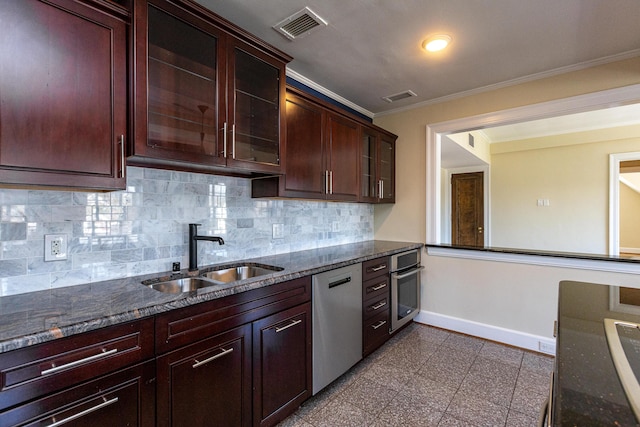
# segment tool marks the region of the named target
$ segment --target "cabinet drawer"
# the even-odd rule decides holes
[[[389,329],[390,325],[389,320],[389,311],[388,309],[364,322],[363,339],[363,357],[369,354],[389,339]]]
[[[390,282],[389,278],[386,274],[385,276],[373,279],[363,282],[363,301],[367,301],[373,299],[379,298],[383,296],[389,296]]]
[[[155,423],[154,410],[154,393],[155,361],[149,361],[61,391],[0,413],[0,426],[29,425],[54,425],[93,426],[130,426],[153,427]]]
[[[389,271],[389,257],[382,257],[363,262],[363,282],[379,276],[388,275]]]
[[[205,337],[217,334],[311,300],[311,276],[293,280],[229,296],[166,313],[156,318],[156,353],[163,353],[197,341]]]
[[[365,302],[363,309],[363,317],[365,321],[376,315],[385,311],[388,311],[389,307],[389,301],[386,295],[379,298],[373,299]]]
[[[1,378],[0,405],[1,410],[25,401],[78,383],[141,361],[154,356],[154,322],[153,318],[141,320],[76,335],[0,354],[0,374]]]

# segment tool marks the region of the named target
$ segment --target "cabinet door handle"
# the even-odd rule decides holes
[[[376,310],[381,308],[387,305],[386,301],[381,301],[381,302],[375,305],[369,307],[373,310]]]
[[[382,199],[384,198],[384,188],[383,181],[381,180],[379,180],[379,198]]]
[[[221,357],[234,351],[233,347],[227,350],[223,349],[225,348],[220,347],[220,350],[222,350],[222,352],[206,359],[202,361],[194,360],[195,363],[192,366],[192,368],[196,368],[203,365],[208,363]]]
[[[386,283],[382,283],[376,286],[370,287],[371,291],[377,291],[386,287],[387,285]]]
[[[223,127],[223,149],[222,153],[224,158],[228,157],[227,156],[227,138],[228,126],[227,122],[224,122]]]
[[[302,322],[303,321],[299,319],[294,321],[293,321],[289,324],[283,327],[277,327],[275,328],[275,332],[277,333],[281,332]]]
[[[235,129],[235,124],[236,123],[232,124],[231,134],[232,140],[232,158],[235,159],[236,144]]]
[[[327,170],[325,170],[325,194],[329,194],[329,171]]]
[[[380,320],[378,324],[374,325],[371,325],[372,328],[377,330],[379,328],[388,322],[385,320]]]
[[[329,171],[329,179],[330,189],[329,194],[332,195],[333,193],[333,172],[331,171]]]
[[[121,161],[120,178],[125,178],[125,172],[126,168],[125,161],[125,139],[124,135],[120,135],[120,155]]]
[[[372,270],[374,272],[380,271],[381,270],[387,268],[387,266],[386,264],[382,264],[376,267],[373,267]]]
[[[108,400],[103,397],[104,402],[73,415],[59,421],[52,423],[47,427],[57,427],[82,417],[105,407],[113,404],[118,402],[118,397]]]
[[[78,360],[58,366],[53,366],[52,368],[41,371],[41,376],[51,374],[56,372],[74,367],[78,365],[106,357],[115,353],[119,350],[113,349],[105,352],[104,349],[101,353]]]

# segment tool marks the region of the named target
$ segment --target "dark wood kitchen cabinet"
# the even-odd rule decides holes
[[[125,188],[124,144],[127,133],[127,29],[130,17],[128,10],[116,2],[104,0],[3,0],[0,18],[0,120],[0,184],[69,187],[109,190]]]
[[[363,127],[361,134],[361,164],[360,168],[361,172],[360,183],[361,181],[360,201],[371,203],[395,203],[395,145],[397,137],[395,135],[370,127]]]
[[[383,344],[389,339],[390,317],[390,289],[389,266],[389,257],[380,257],[363,263],[363,280],[362,284],[363,288],[363,357],[366,357]]]
[[[134,17],[135,84],[134,88],[134,140],[129,146],[130,163],[134,164],[218,173],[253,172],[278,173],[281,169],[280,151],[284,119],[285,65],[291,58],[238,28],[191,0],[142,0],[135,2]]]
[[[157,426],[251,426],[251,325],[245,325],[222,334],[216,335],[159,357],[157,361],[158,382],[157,389],[158,402],[157,413]]]
[[[311,277],[304,277],[171,311],[156,317],[157,389],[157,418],[159,426],[199,426],[222,425],[228,426],[273,425],[296,410],[300,403],[308,397],[311,389],[310,313]]]
[[[352,118],[340,114],[327,104],[294,88],[288,87],[286,101],[287,129],[284,159],[284,176],[252,181],[252,197],[285,197],[347,201],[357,201],[359,193],[359,164],[358,160],[359,146],[359,123]]]
[[[253,323],[254,397],[254,426],[272,426],[285,418],[299,407],[301,403],[311,396],[312,388],[312,375],[311,364],[312,360],[311,311],[311,303],[305,303],[260,320]]]
[[[155,398],[154,323],[153,317],[141,320],[96,330],[0,354],[0,425],[33,425],[41,423],[48,425],[54,421],[75,420],[75,425],[86,426],[119,426],[124,425],[152,427],[155,423]]]

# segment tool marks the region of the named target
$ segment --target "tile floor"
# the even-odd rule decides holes
[[[554,361],[551,357],[448,331],[413,323],[376,351],[318,394],[303,404],[296,413],[280,423],[277,427],[406,426],[460,426],[487,427],[492,426],[535,427],[539,411],[548,394],[549,380]]]

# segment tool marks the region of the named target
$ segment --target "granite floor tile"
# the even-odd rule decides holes
[[[547,398],[554,361],[552,357],[440,329],[414,323],[400,332],[366,359],[360,362],[318,394],[305,402],[294,415],[280,423],[277,427],[349,427],[353,426],[382,427],[390,426],[487,427],[535,427],[541,407]]]
[[[426,402],[417,401],[403,394],[398,394],[381,412],[372,426],[377,427],[402,426],[429,427],[436,427],[443,416],[443,412],[437,410]]]
[[[375,421],[375,417],[362,409],[340,399],[335,399],[320,410],[316,412],[310,417],[304,420],[316,427],[365,427]]]
[[[537,418],[533,417],[528,414],[524,414],[514,410],[510,410],[507,418],[506,427],[533,427],[537,426]]]
[[[341,393],[340,399],[356,406],[371,414],[376,415],[396,396],[398,390],[387,385],[383,382],[376,381],[364,376],[362,376]]]
[[[508,413],[508,408],[494,403],[476,396],[457,392],[446,412],[447,413],[461,420],[482,426],[505,426]]]

